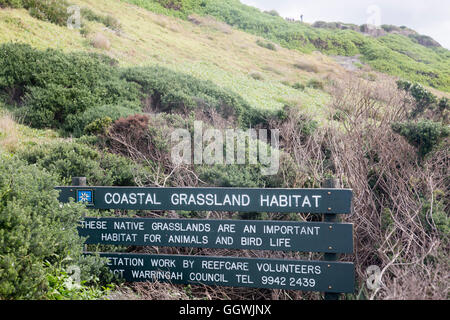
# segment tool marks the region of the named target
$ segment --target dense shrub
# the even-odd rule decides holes
[[[450,213],[446,212],[446,207],[443,199],[439,199],[439,198],[444,198],[445,196],[442,191],[437,191],[435,195],[439,193],[443,193],[440,197],[438,196],[438,201],[433,202],[424,199],[424,203],[421,212],[421,216],[422,222],[428,232],[432,232],[434,225],[437,230],[441,234],[443,239],[447,241],[450,240],[450,223],[449,214]]]
[[[93,105],[98,104],[95,97],[87,87],[69,88],[58,84],[50,83],[43,87],[28,87],[25,95],[22,101],[24,106],[19,109],[18,113],[25,122],[36,128],[57,128],[65,122],[67,116],[77,114],[83,112]]]
[[[190,12],[194,10],[196,8],[203,6],[205,6],[206,2],[205,0],[156,0],[154,1],[166,9],[170,9],[178,11],[186,12]]]
[[[81,17],[86,20],[101,23],[107,27],[111,29],[116,31],[120,31],[122,27],[120,21],[116,18],[108,14],[109,15],[104,15],[98,14],[90,9],[85,7],[81,9]]]
[[[124,118],[137,113],[137,109],[136,105],[132,104],[124,104],[118,105],[106,105],[88,109],[84,112],[80,114],[70,115],[66,118],[66,121],[64,126],[68,132],[72,132],[74,136],[78,137],[86,133],[87,126],[98,120],[103,120],[107,117],[111,119],[114,122],[120,118]]]
[[[140,85],[143,94],[149,97],[152,104],[153,109],[160,112],[179,112],[188,113],[195,109],[200,109],[206,111],[213,109],[226,119],[232,118],[237,119],[242,126],[247,126],[251,123],[247,121],[250,114],[256,111],[240,96],[228,90],[221,88],[210,81],[200,80],[188,75],[176,72],[163,67],[149,67],[147,68],[131,68],[124,71],[123,76],[127,81],[134,82]]]
[[[183,6],[183,4],[182,0],[157,0],[157,2],[161,4],[164,7],[168,9],[180,10]]]
[[[148,68],[132,68],[125,71],[123,77],[128,81],[134,82],[138,83],[145,94],[152,98],[153,107],[159,111],[165,112],[170,111],[191,110],[197,107],[212,107],[229,114],[240,113],[244,103],[240,97],[230,94],[221,89],[209,81],[199,80],[187,75],[175,72],[163,67],[150,67]]]
[[[425,109],[429,107],[432,104],[436,102],[436,96],[435,96],[421,85],[417,83],[412,83],[408,81],[400,80],[397,83],[398,88],[407,92],[411,94],[415,101],[416,105],[415,109],[411,112],[411,117],[414,118],[423,113]]]
[[[443,139],[449,136],[450,132],[449,127],[429,120],[421,120],[417,122],[410,122],[396,123],[392,125],[392,129],[397,133],[401,135],[412,145],[418,149],[418,153],[421,158],[425,157],[429,153],[439,145]]]
[[[318,121],[310,119],[306,117],[303,117],[300,122],[299,120],[298,126],[302,137],[307,137],[305,138],[312,136],[319,127]]]
[[[408,90],[414,98],[419,105],[423,108],[425,108],[436,101],[436,97],[422,86],[419,84],[412,84],[409,88]]]
[[[66,185],[70,185],[72,177],[82,176],[87,177],[87,181],[91,185],[118,186],[131,186],[135,185],[135,177],[146,173],[145,168],[140,167],[128,159],[115,155],[106,153],[102,153],[88,146],[74,142],[71,143],[61,142],[38,145],[20,152],[19,156],[30,164],[34,164],[41,168],[49,171],[59,178],[59,184]]]
[[[199,177],[202,181],[207,182],[209,186],[224,187],[244,187],[248,188],[265,187],[264,178],[261,174],[260,167],[256,165],[226,165],[204,166],[198,168],[199,173]]]
[[[414,119],[421,117],[425,117],[444,122],[444,123],[448,123],[448,115],[449,107],[448,98],[444,97],[440,98],[440,99],[420,84],[402,80],[398,80],[397,85],[398,89],[408,92],[414,100],[414,107],[409,114],[409,118]]]
[[[42,170],[35,166],[30,166],[15,158],[9,158],[0,154],[0,299],[36,299],[49,298],[54,270],[49,265],[59,265],[63,270],[70,265],[75,265],[81,268],[81,280],[88,281],[103,274],[108,276],[103,261],[93,257],[85,258],[81,255],[82,251],[82,240],[78,236],[76,228],[79,220],[86,211],[84,207],[76,204],[60,205],[57,199],[57,191],[53,190],[58,181],[53,175]],[[98,274],[92,274],[91,270],[99,270]]]
[[[119,78],[119,71],[115,66],[115,61],[105,56],[95,54],[77,53],[66,54],[60,51],[49,49],[45,51],[39,51],[25,44],[9,43],[0,46],[0,89],[8,94],[10,102],[16,103],[16,111],[25,122],[36,128],[60,128],[69,116],[73,119],[89,109],[104,105],[113,105],[125,104],[136,109],[140,109],[140,94],[136,85]],[[65,126],[66,131],[71,132],[72,128]]]
[[[23,0],[24,7],[29,10],[30,14],[34,17],[44,21],[48,21],[58,25],[63,26],[67,25],[67,23],[69,16],[67,9],[69,5],[67,1],[63,0]]]
[[[97,300],[104,299],[110,290],[114,288],[114,284],[110,284],[100,287],[97,285],[86,285],[86,281],[80,281],[80,283],[76,283],[71,276],[72,267],[66,269],[58,265],[55,266],[49,263],[45,264],[48,269],[47,277],[48,289],[44,299],[53,300]]]
[[[241,115],[241,122],[245,128],[252,127],[256,127],[270,129],[269,123],[273,120],[282,120],[286,119],[287,114],[286,113],[286,105],[284,108],[279,110],[257,109],[251,109]]]
[[[89,135],[104,135],[108,133],[109,129],[113,122],[111,118],[106,116],[106,117],[99,118],[88,124],[84,129],[84,133],[88,134]]]
[[[208,184],[208,186],[223,187],[261,188],[278,188],[285,187],[284,182],[279,172],[273,175],[263,175],[261,170],[262,164],[255,165],[247,164],[233,164],[231,165],[225,165],[199,166],[195,169],[199,174],[199,179]]]
[[[16,8],[21,8],[23,7],[23,3],[22,0],[0,0],[0,7],[3,8],[7,7]]]
[[[442,112],[450,109],[450,106],[449,99],[445,97],[444,97],[440,99],[438,105],[440,109]]]
[[[0,0],[0,7],[24,8],[28,10],[31,15],[36,18],[44,21],[48,21],[56,24],[62,26],[66,25],[70,14],[67,13],[67,9],[69,5],[67,1],[63,0]]]

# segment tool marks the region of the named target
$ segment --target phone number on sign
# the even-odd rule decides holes
[[[262,275],[261,280],[261,281],[263,285],[274,285],[285,286],[288,282],[290,287],[308,287],[312,288],[315,287],[316,283],[315,279],[309,278],[298,278],[290,277],[289,279],[285,277],[263,276]]]

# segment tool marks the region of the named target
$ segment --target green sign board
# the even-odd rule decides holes
[[[324,214],[351,214],[351,207],[352,191],[348,189],[284,189],[210,188],[142,188],[120,187],[73,187],[57,187],[56,189],[61,191],[59,200],[65,204],[71,198],[78,202],[82,202],[91,208],[102,209],[156,210],[214,211],[251,212],[311,213]]]
[[[353,263],[343,262],[309,261],[293,260],[226,257],[171,255],[153,255],[109,253],[99,254],[109,259],[108,265],[113,272],[130,282],[138,282],[151,281],[168,282],[176,284],[201,284],[215,286],[248,287],[276,289],[346,293],[353,293],[355,276]]]
[[[86,218],[81,223],[79,230],[80,236],[87,237],[86,244],[102,244],[144,246],[189,247],[287,251],[321,252],[336,253],[353,253],[352,224],[338,223],[306,222],[256,221],[229,220],[165,219],[137,218]]]
[[[94,209],[209,211],[300,213],[325,214],[325,222],[250,221],[236,220],[123,218],[84,218],[78,229],[80,236],[86,237],[86,244],[105,244],[131,246],[188,247],[219,249],[237,249],[283,251],[325,252],[325,261],[313,261],[228,257],[169,255],[152,255],[124,253],[99,253],[103,257],[107,257],[110,270],[130,282],[156,281],[180,284],[198,284],[237,287],[244,287],[325,292],[326,299],[338,293],[354,293],[355,272],[353,263],[334,261],[338,253],[353,253],[353,229],[352,224],[334,222],[335,215],[351,213],[352,190],[346,189],[282,189],[216,188],[157,188],[69,186],[55,188],[60,191],[59,201],[66,204],[72,199]]]

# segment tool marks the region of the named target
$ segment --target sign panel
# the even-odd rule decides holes
[[[80,236],[87,237],[86,244],[100,244],[143,246],[192,247],[263,250],[316,252],[339,253],[349,253],[353,252],[352,224],[337,223],[307,222],[260,221],[226,220],[169,219],[137,218],[85,218],[78,229]]]
[[[120,187],[57,187],[56,189],[61,191],[59,201],[67,204],[70,198],[83,203],[93,208],[100,209],[158,210],[212,211],[253,212],[309,213],[326,214],[347,214],[351,212],[352,191],[348,189],[297,189],[213,188],[142,188]]]
[[[120,276],[129,282],[138,282],[151,281],[168,282],[176,284],[201,284],[215,286],[248,287],[276,289],[346,293],[354,293],[354,263],[342,262],[311,261],[268,259],[257,259],[226,257],[167,255],[151,255],[137,254],[103,253],[99,255],[108,258],[111,271]]]

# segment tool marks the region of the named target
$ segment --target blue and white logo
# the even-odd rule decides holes
[[[93,203],[93,191],[91,190],[77,190],[77,202],[83,203],[87,205],[92,205]]]

